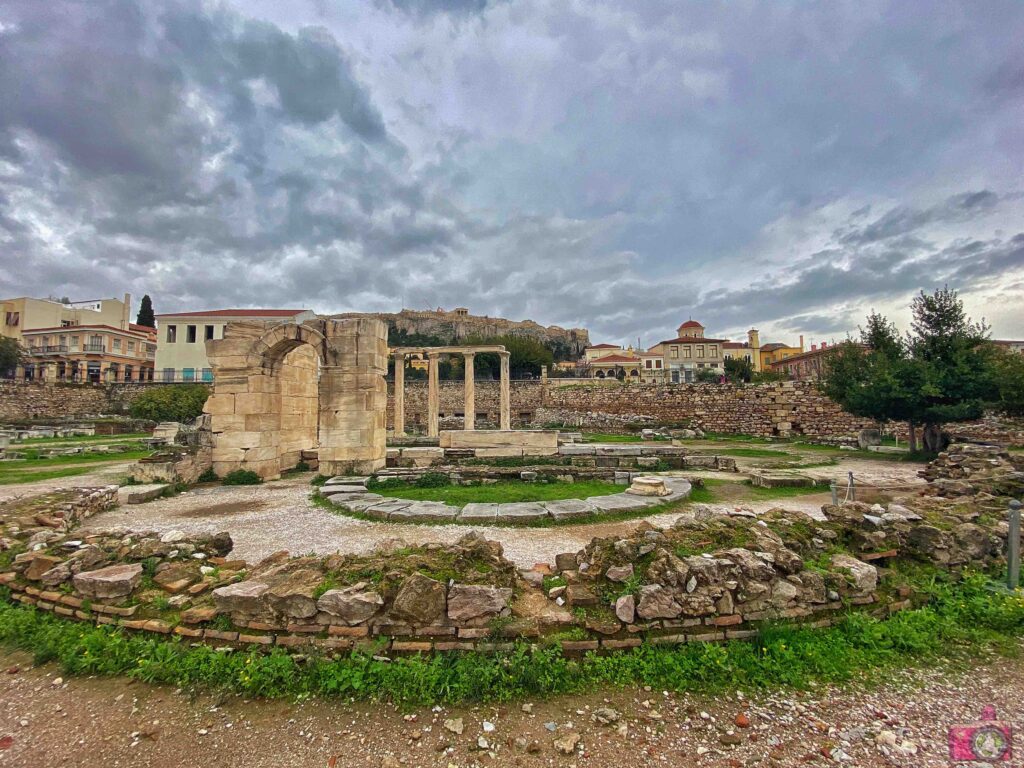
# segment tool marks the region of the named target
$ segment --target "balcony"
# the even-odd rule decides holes
[[[104,345],[101,343],[87,343],[82,345],[82,351],[88,353],[102,353],[106,351]]]
[[[66,345],[47,345],[43,346],[29,347],[27,351],[29,355],[38,356],[50,354],[67,354],[69,350]]]

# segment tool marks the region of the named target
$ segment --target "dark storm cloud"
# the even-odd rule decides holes
[[[981,304],[994,295],[1019,296],[1024,265],[1020,57],[1024,10],[1017,2],[993,1],[982,15],[954,0],[937,0],[930,14],[905,3],[871,0],[856,5],[756,2],[742,5],[669,0],[549,3],[543,0],[368,0],[362,3],[99,0],[7,1],[0,16],[0,294],[155,295],[158,311],[237,305],[300,305],[330,311],[469,305],[475,312],[588,327],[601,339],[657,341],[692,314],[717,333],[740,333],[752,324],[776,333],[838,334],[857,325],[869,305],[899,306],[917,289],[948,282]]]

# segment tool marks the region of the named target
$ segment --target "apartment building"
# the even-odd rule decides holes
[[[281,322],[301,322],[314,317],[315,313],[307,309],[223,309],[161,314],[156,315],[158,327],[158,338],[155,365],[157,382],[179,382],[212,381],[213,375],[206,353],[205,341],[223,338],[225,326],[230,322],[249,320],[277,320]]]
[[[709,369],[719,372],[724,372],[724,345],[730,341],[724,339],[705,337],[705,327],[697,321],[689,320],[677,327],[677,338],[662,341],[652,347],[647,351],[661,356],[666,374],[666,380],[675,383],[685,383],[694,381],[698,370]]]
[[[101,299],[85,301],[61,301],[23,297],[3,301],[3,316],[2,335],[18,340],[25,352],[24,362],[16,370],[16,378],[39,381],[118,382],[152,381],[156,349],[155,329],[131,323],[131,296],[125,293],[124,299]]]

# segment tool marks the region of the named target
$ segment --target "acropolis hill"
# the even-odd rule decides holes
[[[403,333],[437,337],[447,343],[457,343],[471,337],[487,338],[507,335],[533,337],[553,349],[565,350],[567,357],[577,358],[590,343],[588,329],[578,328],[565,329],[558,326],[543,326],[531,320],[517,321],[500,318],[470,315],[464,307],[451,310],[417,310],[403,309],[397,313],[345,313],[333,316],[339,318],[365,317],[370,316],[383,320],[391,328]]]

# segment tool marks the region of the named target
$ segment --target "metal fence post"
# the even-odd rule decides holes
[[[1009,505],[1009,527],[1007,560],[1008,558],[1008,588],[1012,590],[1018,588],[1020,577],[1020,557],[1021,511],[1022,503],[1017,500],[1010,500]]]
[[[854,474],[851,470],[848,474],[849,499],[852,503],[856,501],[856,495],[854,479]]]
[[[830,485],[832,502],[832,506],[838,506],[838,496],[837,483],[833,480]]]

